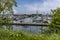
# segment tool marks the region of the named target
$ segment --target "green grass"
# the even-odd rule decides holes
[[[0,30],[0,40],[60,40],[60,34],[55,34],[54,32],[54,34],[47,36],[49,35],[41,34],[42,35],[34,34],[30,34],[25,32],[19,31],[14,31],[4,30]]]

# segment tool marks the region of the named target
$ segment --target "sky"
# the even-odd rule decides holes
[[[55,9],[59,7],[60,7],[60,0],[16,0],[18,7],[13,7],[14,12],[20,14],[31,14],[36,13],[37,10],[39,13],[46,12],[46,13],[50,12],[51,9]]]

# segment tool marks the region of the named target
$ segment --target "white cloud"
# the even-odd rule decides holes
[[[42,2],[44,3],[37,3],[29,4],[23,5],[25,6],[23,7],[27,9],[23,10],[19,8],[22,7],[24,6],[19,6],[18,8],[15,8],[20,10],[21,12],[21,10],[24,11],[34,12],[38,10],[40,11],[38,12],[45,11],[50,11],[52,9],[56,9],[54,8],[60,7],[60,0],[48,0],[46,1]],[[16,11],[18,12],[17,9]]]
[[[32,4],[30,5],[28,4],[24,6],[28,8],[27,9],[31,11],[31,10],[34,11],[36,11],[39,7],[40,11],[46,11],[52,9],[56,9],[54,8],[60,7],[60,1],[58,0],[48,0],[50,1],[46,1],[40,4],[41,3]]]

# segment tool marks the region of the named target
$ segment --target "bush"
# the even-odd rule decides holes
[[[30,34],[20,31],[14,31],[4,30],[0,30],[0,40],[60,40],[60,34],[55,34],[55,33],[49,36],[48,36],[44,34],[39,35],[37,34]]]

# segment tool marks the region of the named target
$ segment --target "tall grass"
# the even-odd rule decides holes
[[[0,40],[60,40],[60,34],[57,34],[53,33],[53,34],[48,36],[48,35],[43,34],[37,35],[39,34],[32,34],[34,35],[20,31],[14,31],[4,30],[0,30]]]

